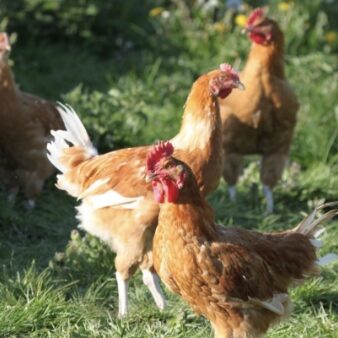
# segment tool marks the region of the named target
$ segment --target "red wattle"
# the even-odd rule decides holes
[[[173,181],[169,180],[165,180],[164,182],[163,180],[163,189],[164,187],[167,202],[171,203],[176,201],[178,197],[179,193],[179,190],[177,186]]]
[[[250,33],[249,38],[254,42],[258,44],[265,44],[267,41],[266,37],[262,34],[254,33]]]
[[[229,95],[231,93],[232,89],[233,88],[227,88],[220,90],[220,91],[218,95],[218,98],[219,96],[222,100],[223,99]]]

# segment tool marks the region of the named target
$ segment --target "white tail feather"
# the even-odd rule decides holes
[[[317,249],[321,248],[323,244],[324,243],[320,240],[316,239],[310,239],[311,244]]]
[[[73,143],[73,144],[77,146],[81,146],[87,149],[94,148],[90,140],[85,128],[82,123],[80,119],[72,107],[68,105],[67,106],[60,103],[57,104],[59,105],[57,108],[65,125],[68,134],[70,138],[69,141]]]
[[[337,210],[335,209],[328,212],[322,215],[318,218],[317,219],[315,218],[318,211],[326,207],[334,206],[338,204],[338,202],[332,202],[330,203],[322,204],[322,205],[314,209],[312,213],[308,216],[300,223],[298,225],[294,230],[294,231],[302,234],[306,236],[314,236],[313,234],[317,229],[318,226],[326,221],[330,220],[331,219],[336,215],[337,215]]]
[[[259,299],[249,297],[250,302],[263,307],[281,316],[285,315],[288,304],[288,298],[289,300],[288,294],[284,293],[279,293],[281,294],[274,294],[272,299],[267,300],[263,301]]]
[[[323,266],[328,264],[332,262],[337,260],[338,259],[338,255],[337,255],[333,253],[330,253],[318,259],[316,263],[320,266]]]
[[[85,128],[82,123],[80,119],[72,107],[59,103],[57,108],[67,130],[58,130],[56,131],[52,130],[51,133],[54,137],[54,140],[48,143],[47,146],[48,153],[47,156],[50,162],[59,170],[64,173],[67,169],[60,163],[59,159],[65,149],[69,147],[68,142],[75,146],[82,147],[85,151],[88,157],[89,158],[97,155],[97,151],[91,142]]]
[[[314,233],[314,238],[318,239],[318,238],[322,237],[321,236],[326,230],[327,229],[323,228],[318,230]]]
[[[325,229],[317,229],[318,226],[324,222],[329,220],[333,218],[337,213],[336,209],[331,210],[328,212],[315,219],[317,211],[326,207],[335,206],[338,204],[338,202],[333,202],[324,204],[318,207],[295,228],[294,231],[302,234],[309,237],[311,243],[317,250],[322,247],[322,241],[318,239],[325,231]],[[317,266],[322,266],[330,263],[338,259],[338,255],[331,253],[323,257],[319,258],[316,262]]]

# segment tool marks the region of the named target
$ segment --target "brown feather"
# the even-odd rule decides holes
[[[289,314],[291,303],[288,296],[288,288],[293,284],[318,273],[316,250],[311,242],[312,232],[322,222],[332,218],[336,211],[329,212],[319,218],[317,222],[309,217],[309,231],[305,232],[302,225],[285,232],[264,234],[239,228],[230,227],[224,228],[216,224],[212,210],[199,192],[197,184],[191,171],[186,167],[187,174],[185,183],[176,202],[172,203],[164,203],[160,205],[159,223],[156,229],[153,244],[154,267],[164,283],[174,292],[179,294],[196,312],[202,314],[210,320],[215,330],[215,337],[259,337],[266,332],[270,325],[280,320]],[[178,166],[183,163],[172,158]]]

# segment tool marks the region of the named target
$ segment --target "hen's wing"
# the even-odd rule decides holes
[[[97,203],[102,207],[120,203],[127,204],[131,202],[135,202],[134,198],[142,197],[151,193],[151,185],[145,181],[146,167],[146,157],[150,147],[146,147],[128,148],[115,151],[102,155],[96,156],[74,167],[63,175],[65,180],[58,183],[60,187],[68,191],[66,185],[70,186],[76,192],[72,194],[83,199],[89,196],[91,197],[96,196]],[[71,151],[74,148],[67,148]]]
[[[296,113],[299,108],[299,104],[296,96],[293,90],[288,81],[275,76],[271,76],[269,80],[263,81],[264,89],[268,98],[272,102],[273,108],[273,115],[279,125],[284,129],[289,128],[293,129],[296,122]]]
[[[190,242],[186,248],[187,257],[185,265],[189,265],[189,270],[192,275],[188,279],[184,272],[176,273],[171,273],[170,278],[167,282],[171,288],[184,297],[197,313],[203,313],[210,319],[217,313],[236,311],[243,313],[252,313],[258,310],[263,316],[266,311],[272,315],[282,316],[287,313],[288,301],[288,293],[284,290],[279,290],[276,286],[268,265],[263,258],[239,244],[219,242],[211,242],[198,243]]]
[[[201,255],[201,262],[208,270],[210,275],[214,277],[214,281],[218,280],[218,284],[215,285],[217,289],[223,289],[228,298],[237,298],[246,301],[250,298],[256,298],[264,300],[272,297],[274,292],[274,287],[271,278],[269,268],[264,260],[254,252],[250,252],[245,246],[238,244],[219,242],[214,242],[210,245],[202,246]]]

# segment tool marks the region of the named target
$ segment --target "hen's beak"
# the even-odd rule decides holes
[[[238,80],[234,82],[234,87],[239,89],[241,90],[245,90],[245,87],[243,83],[239,80]]]
[[[241,31],[242,34],[245,34],[250,32],[254,29],[250,26],[245,26]]]
[[[149,183],[153,181],[157,176],[157,174],[150,172],[151,173],[147,173],[145,179],[146,183]]]

